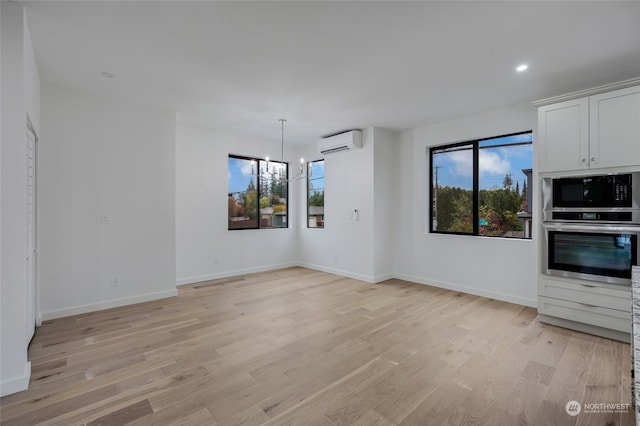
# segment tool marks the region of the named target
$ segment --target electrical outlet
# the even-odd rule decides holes
[[[218,265],[220,262],[220,258],[216,256],[214,256],[213,259],[213,264]]]
[[[111,278],[111,285],[112,287],[116,287],[120,285],[120,277],[117,275],[112,275]]]
[[[109,224],[111,223],[111,219],[109,215],[102,215],[101,218],[101,223],[104,224]]]

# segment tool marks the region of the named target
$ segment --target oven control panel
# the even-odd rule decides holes
[[[608,211],[604,212],[582,211],[552,211],[552,220],[590,221],[624,222],[631,222],[633,218],[631,211]]]

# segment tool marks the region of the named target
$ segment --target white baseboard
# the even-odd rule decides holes
[[[227,271],[222,272],[182,278],[176,279],[176,285],[186,285],[206,281],[230,277],[254,273],[263,272],[297,266],[299,266],[296,262],[290,262],[292,263],[275,264],[256,267]]]
[[[447,289],[449,290],[462,292],[507,302],[537,308],[537,299],[528,299],[497,292],[471,287],[418,277],[406,274],[390,273],[377,276],[367,276],[346,271],[313,264],[304,263],[300,263],[299,266],[320,271],[355,279],[371,283],[379,283],[391,279],[400,279],[405,281]]]
[[[0,382],[0,396],[4,397],[4,396],[19,392],[28,389],[31,373],[31,363],[27,362],[25,365],[24,371],[22,376],[12,379],[5,381]]]
[[[54,311],[42,312],[41,316],[42,320],[48,320],[97,311],[133,304],[177,296],[177,289],[163,291],[150,293],[129,297],[91,304],[75,306]]]
[[[389,274],[386,274],[375,276],[374,277],[373,283],[379,283],[392,279],[396,278],[396,275],[392,273],[387,273]]]
[[[537,308],[537,299],[532,299],[524,298],[502,293],[456,284],[414,276],[406,274],[394,274],[395,278],[416,283],[447,289],[484,297],[521,305]]]
[[[407,274],[395,273],[390,273],[374,276],[360,274],[345,270],[314,264],[303,262],[278,264],[210,274],[183,278],[176,280],[176,285],[185,285],[205,281],[279,269],[288,267],[297,266],[354,279],[370,283],[379,283],[391,279],[399,279],[407,281],[466,293],[535,308],[537,307],[537,299],[529,299],[498,292],[420,277]]]
[[[362,281],[370,283],[380,282],[379,281],[375,281],[375,277],[366,275],[359,274],[344,270],[332,268],[320,265],[305,263],[303,262],[298,264],[298,266],[319,271],[333,274]]]

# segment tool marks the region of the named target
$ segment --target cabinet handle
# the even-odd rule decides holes
[[[586,158],[582,158],[581,160],[584,164],[586,162]]]
[[[591,161],[594,162],[596,161],[596,157],[591,157]]]
[[[579,304],[584,306],[587,307],[591,308],[595,308],[599,307],[597,305],[593,305],[579,302]]]
[[[595,288],[596,286],[594,285],[580,284],[584,287],[591,288]]]

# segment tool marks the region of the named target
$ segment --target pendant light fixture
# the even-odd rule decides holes
[[[287,182],[292,181],[298,180],[307,178],[304,172],[304,158],[300,158],[300,166],[298,174],[291,179],[287,179],[283,172],[282,167],[279,171],[280,176],[280,180]],[[278,119],[281,126],[281,162],[285,164],[284,155],[284,127],[287,120],[283,118]],[[267,158],[267,171],[268,169],[268,156]]]

